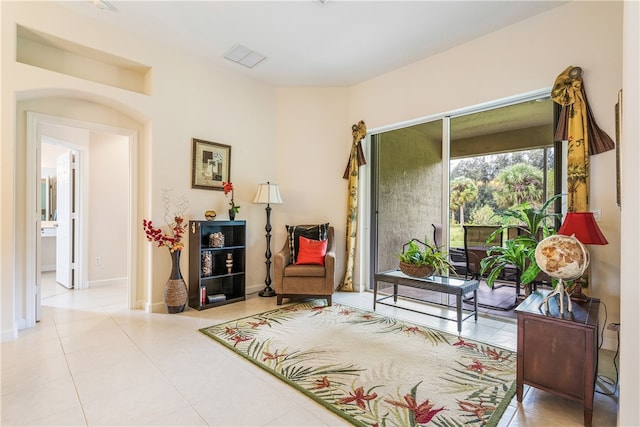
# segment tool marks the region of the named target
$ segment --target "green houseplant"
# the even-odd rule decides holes
[[[400,262],[400,270],[407,275],[417,277],[423,277],[431,275],[435,273],[443,273],[448,271],[455,272],[453,266],[449,263],[447,253],[440,251],[438,247],[423,242],[417,239],[413,239],[403,246],[403,252],[397,255]]]
[[[498,234],[515,228],[518,233],[516,237],[506,240],[504,246],[491,248],[487,251],[488,257],[481,260],[481,275],[487,274],[486,281],[488,286],[493,287],[495,282],[507,267],[515,267],[517,271],[517,280],[524,286],[526,295],[530,294],[531,290],[529,284],[533,282],[541,271],[535,259],[535,250],[539,241],[553,234],[552,221],[561,214],[549,213],[547,208],[562,195],[556,195],[544,203],[538,210],[527,203],[522,204],[517,208],[504,211],[501,214],[503,225],[488,239],[491,240]]]

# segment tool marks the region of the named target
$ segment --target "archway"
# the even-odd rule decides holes
[[[138,135],[143,131],[144,127],[124,111],[106,105],[75,98],[52,98],[46,97],[17,102],[17,110],[26,112],[26,152],[25,156],[26,168],[25,184],[26,210],[26,268],[24,292],[16,292],[16,303],[19,304],[20,294],[24,295],[24,321],[19,323],[19,328],[34,327],[38,314],[39,270],[38,262],[39,212],[35,205],[37,189],[39,181],[37,168],[39,161],[40,128],[54,128],[79,129],[90,135],[112,135],[126,139],[126,159],[122,159],[127,182],[126,195],[126,219],[118,234],[122,244],[119,250],[125,252],[125,273],[122,279],[126,281],[128,308],[138,307],[138,288],[134,285],[136,281],[135,245],[136,239],[132,238],[137,207],[137,183],[136,170],[138,146]],[[79,217],[78,280],[78,288],[88,287],[92,278],[88,274],[90,262],[97,257],[92,257],[88,239],[91,234],[89,231],[94,224],[89,224],[88,215]],[[92,196],[88,188],[80,185],[80,203],[87,213],[87,205]],[[66,117],[47,113],[63,111]],[[21,140],[23,135],[18,135],[16,139]],[[100,224],[104,227],[108,224]]]

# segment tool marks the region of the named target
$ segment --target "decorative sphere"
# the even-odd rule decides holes
[[[205,212],[205,216],[206,220],[210,221],[214,219],[215,219],[216,215],[217,215],[215,210],[208,210]]]
[[[573,236],[557,235],[553,235],[539,242],[535,251],[535,258],[537,263],[543,271],[550,276],[558,279],[569,280],[575,279],[581,276],[589,265],[589,255],[584,245],[577,239]]]

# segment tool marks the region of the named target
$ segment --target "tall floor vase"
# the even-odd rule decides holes
[[[185,281],[183,280],[180,269],[180,250],[178,250],[171,252],[172,268],[171,275],[166,283],[163,298],[168,313],[179,313],[184,311],[188,298],[188,293]]]

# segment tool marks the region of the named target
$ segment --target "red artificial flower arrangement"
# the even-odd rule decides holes
[[[235,205],[233,195],[233,184],[230,182],[222,182],[224,193],[227,197],[230,192],[231,194],[231,199],[230,203],[231,209],[234,213],[238,213],[239,211],[240,206]]]
[[[169,233],[164,233],[161,228],[154,227],[151,220],[143,219],[143,225],[146,235],[147,240],[150,242],[156,242],[159,247],[165,246],[169,248],[170,252],[179,251],[183,249],[184,245],[182,239],[186,226],[184,223],[184,218],[181,216],[175,216],[173,223],[169,225]]]
[[[166,246],[172,253],[176,251],[181,251],[184,247],[182,240],[187,225],[184,218],[184,212],[187,206],[187,201],[183,198],[180,199],[177,205],[176,211],[173,215],[173,222],[169,223],[169,202],[168,191],[164,190],[163,198],[165,205],[165,217],[167,224],[169,230],[165,233],[160,227],[154,227],[152,220],[143,219],[143,226],[148,242],[157,243],[158,247]]]

